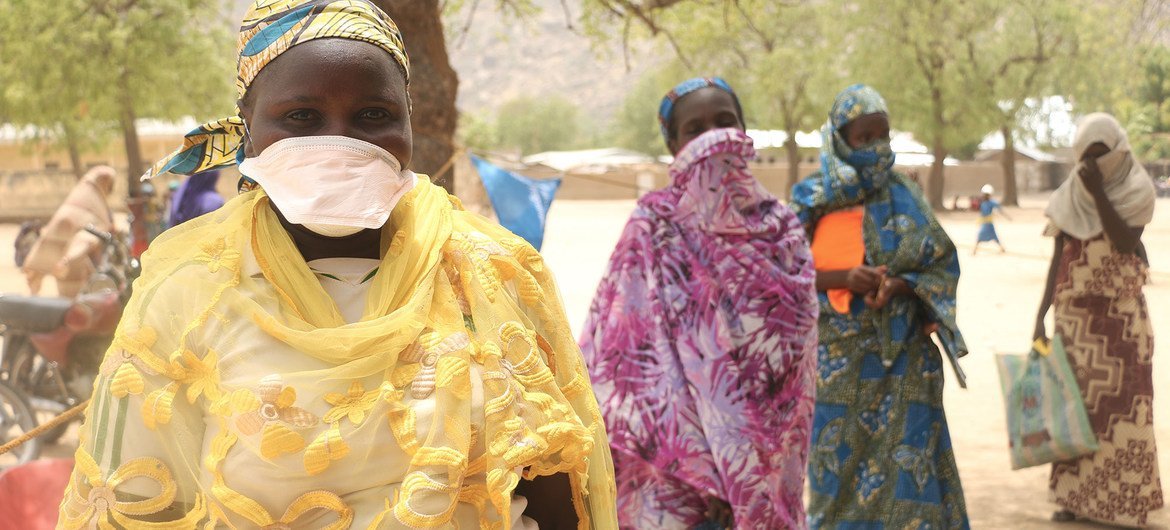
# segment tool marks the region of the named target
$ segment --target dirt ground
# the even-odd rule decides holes
[[[974,213],[943,213],[942,221],[961,251],[963,272],[959,290],[959,322],[972,353],[962,363],[968,375],[968,390],[950,383],[944,398],[973,529],[1085,529],[1105,527],[1083,524],[1058,524],[1047,521],[1054,508],[1047,500],[1047,467],[1012,472],[1009,464],[1003,406],[994,359],[994,353],[1023,353],[1028,347],[1052,245],[1051,240],[1041,237],[1043,197],[1026,198],[1022,208],[1007,210],[1013,220],[1000,219],[996,226],[1009,252],[1003,255],[986,246],[973,258],[970,253],[978,228]],[[560,201],[551,209],[543,252],[557,276],[570,321],[579,331],[610,253],[634,205],[632,201]],[[1143,238],[1150,252],[1154,282],[1145,289],[1156,330],[1155,381],[1156,394],[1155,424],[1162,451],[1159,458],[1164,484],[1170,489],[1170,404],[1166,400],[1170,392],[1170,325],[1170,208],[1170,201],[1160,200],[1156,216]],[[13,266],[11,245],[18,227],[0,224],[0,292],[25,292],[24,283]],[[48,456],[69,456],[76,441],[75,429],[57,446],[46,449]],[[1152,514],[1150,527],[1170,530],[1170,508]]]

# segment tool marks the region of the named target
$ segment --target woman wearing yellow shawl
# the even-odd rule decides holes
[[[386,15],[365,0],[258,1],[245,17],[240,38],[238,116],[207,124],[188,135],[185,145],[147,174],[193,173],[242,161],[241,171],[260,185],[217,211],[162,234],[144,257],[144,271],[102,368],[59,519],[62,527],[189,528],[616,528],[613,478],[606,436],[581,358],[570,332],[551,275],[536,252],[518,237],[460,208],[458,201],[408,169],[411,153],[409,64],[398,30]]]

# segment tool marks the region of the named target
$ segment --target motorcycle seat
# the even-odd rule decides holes
[[[16,295],[0,295],[0,321],[8,330],[15,330],[27,333],[42,333],[51,331],[60,327],[64,324],[65,315],[73,304],[73,300],[61,298],[19,296]]]

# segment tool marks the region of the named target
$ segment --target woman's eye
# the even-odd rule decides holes
[[[286,114],[286,118],[297,121],[304,121],[308,120],[312,118],[312,112],[308,110],[302,110],[297,110]]]
[[[367,109],[361,113],[361,118],[371,120],[381,120],[389,118],[389,113],[382,109]]]

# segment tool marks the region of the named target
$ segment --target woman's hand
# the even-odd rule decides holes
[[[888,269],[886,266],[873,267],[864,265],[859,265],[849,270],[846,279],[847,288],[854,293],[859,294],[866,294],[874,292],[878,290],[883,280]]]
[[[734,527],[734,519],[731,506],[724,500],[713,497],[707,497],[708,507],[705,515],[708,521],[714,522],[725,528],[729,529]]]
[[[905,279],[894,277],[883,277],[878,288],[865,296],[865,303],[874,309],[880,309],[885,307],[894,296],[904,296],[914,293]]]
[[[1090,193],[1096,195],[1104,193],[1104,178],[1097,164],[1096,158],[1087,157],[1082,161],[1082,165],[1078,172],[1080,179]]]
[[[1047,339],[1046,326],[1044,320],[1044,316],[1042,315],[1037,318],[1034,329],[1033,340],[1038,340]]]
[[[516,487],[515,494],[525,497],[529,502],[524,515],[534,520],[541,530],[573,530],[579,527],[579,518],[574,506],[572,485],[568,475],[562,473],[554,475],[534,477],[532,480],[522,479]]]

